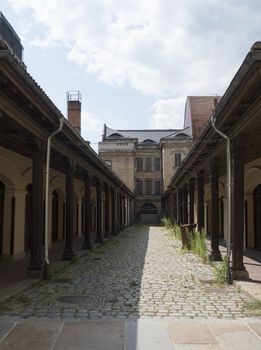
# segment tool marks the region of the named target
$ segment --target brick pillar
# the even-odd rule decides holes
[[[244,235],[244,151],[243,149],[237,140],[233,140],[231,146],[232,176],[231,192],[232,196],[232,212],[231,223],[232,253],[232,271],[233,279],[247,279],[249,276],[247,272],[243,263]]]
[[[31,278],[40,278],[43,276],[44,266],[43,253],[43,249],[44,219],[43,213],[44,209],[43,203],[44,190],[43,186],[44,180],[45,149],[45,147],[43,143],[36,141],[32,145],[33,171],[32,172],[32,224],[31,247],[31,252],[29,265],[27,269],[27,276]]]
[[[75,165],[73,161],[69,160],[66,169],[66,229],[65,244],[65,248],[63,254],[63,260],[72,260],[75,256],[73,249],[74,219],[74,177]]]
[[[89,176],[86,172],[84,180],[85,187],[84,190],[85,191],[84,200],[84,225],[83,229],[84,235],[84,239],[82,248],[85,249],[92,249],[91,232],[91,222],[92,218],[91,203],[91,181]]]
[[[198,197],[198,201],[197,220],[198,230],[201,231],[204,227],[204,172],[202,171],[197,174],[197,181]]]
[[[195,183],[195,179],[193,178],[191,178],[189,182],[189,222],[190,224],[194,224],[194,197]]]
[[[213,260],[218,261],[222,260],[219,248],[219,186],[218,188],[219,172],[218,160],[219,159],[215,158],[211,161],[210,165],[211,181],[211,256]]]

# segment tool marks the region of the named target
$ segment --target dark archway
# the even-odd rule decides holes
[[[141,222],[151,224],[158,224],[160,219],[157,207],[152,203],[145,203],[141,206],[140,211],[140,216]]]
[[[144,204],[143,204],[140,210],[140,213],[143,214],[157,214],[157,209],[155,205],[151,203],[146,203]]]
[[[52,196],[52,243],[57,242],[58,238],[58,231],[59,213],[59,196],[57,192],[55,191],[53,191]]]
[[[254,207],[254,248],[257,250],[261,251],[261,186],[260,184],[254,189],[253,193]]]
[[[25,208],[25,226],[24,245],[24,250],[26,251],[30,250],[31,246],[32,226],[32,184],[28,184],[26,188]]]
[[[5,198],[5,186],[0,180],[0,255],[2,255],[3,249],[3,238],[4,220],[4,216]]]

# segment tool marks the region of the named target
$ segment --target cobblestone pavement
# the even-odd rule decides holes
[[[182,252],[180,242],[170,237],[162,227],[152,227],[137,225],[129,228],[116,237],[107,242],[57,274],[51,281],[38,283],[0,306],[0,314],[27,318],[33,316],[37,317],[69,320],[74,319],[87,319],[112,317],[123,318],[150,317],[199,318],[240,318],[245,316],[242,306],[250,298],[235,287],[226,287],[222,288],[212,283],[214,277],[212,268],[208,265],[202,263],[200,259],[192,254]],[[76,301],[71,298],[70,303],[65,303],[61,297],[78,297]]]

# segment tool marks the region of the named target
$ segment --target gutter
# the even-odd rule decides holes
[[[65,119],[61,118],[59,120],[60,124],[57,130],[50,134],[47,141],[47,145],[46,164],[46,168],[45,175],[46,173],[45,181],[46,179],[45,190],[45,227],[44,242],[44,246],[45,256],[44,254],[45,260],[45,277],[47,277],[48,273],[48,268],[50,263],[49,259],[48,242],[48,227],[49,207],[49,202],[48,198],[49,194],[49,186],[50,166],[50,157],[51,139],[62,130],[64,120]]]

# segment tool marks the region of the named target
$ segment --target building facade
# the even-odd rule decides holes
[[[83,249],[90,249],[97,242],[102,243],[106,237],[117,234],[119,230],[131,223],[134,194],[103,162],[80,135],[80,123],[81,99],[79,94],[67,94],[69,121],[65,118],[27,71],[21,55],[22,45],[19,49],[20,40],[2,14],[0,13],[1,28],[0,39],[0,204],[0,259],[18,259],[28,255],[29,261],[27,272],[30,277],[38,277],[42,275],[48,258],[44,252],[59,242],[65,242],[61,246],[60,258],[68,260],[73,259],[76,239]],[[51,145],[49,155],[47,145]]]
[[[234,278],[247,278],[248,274],[243,262],[243,252],[247,249],[254,249],[261,252],[261,81],[260,77],[261,59],[261,43],[257,42],[252,47],[226,91],[224,95],[216,106],[211,117],[201,131],[192,149],[177,171],[173,176],[165,194],[165,198],[168,215],[173,222],[197,224],[198,230],[205,229],[211,238],[211,254],[214,260],[220,260],[219,241],[225,241],[228,245],[228,250],[232,249],[232,273]],[[215,128],[223,133],[226,137],[220,135]],[[227,171],[231,168],[231,174]]]
[[[162,196],[169,182],[171,177],[182,161],[192,146],[192,139],[188,132],[188,129],[178,130],[115,130],[105,125],[102,141],[99,144],[99,155],[105,162],[122,180],[136,195],[135,204],[135,220],[145,222],[159,222],[163,214]]]

